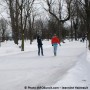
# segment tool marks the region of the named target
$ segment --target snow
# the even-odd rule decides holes
[[[61,46],[58,46],[58,52],[57,56],[54,56],[53,53],[53,48],[50,40],[48,41],[43,41],[44,56],[38,56],[37,53],[37,43],[35,39],[31,46],[29,43],[30,43],[29,41],[25,41],[25,51],[21,51],[21,48],[18,47],[22,44],[19,41],[19,45],[15,45],[13,41],[7,41],[3,43],[1,43],[0,52],[0,90],[51,90],[90,90],[90,77],[89,79],[90,73],[89,71],[90,67],[90,52],[86,47],[86,42],[83,43],[78,41],[69,42],[68,40],[64,41],[67,43],[61,43]],[[38,89],[37,88],[38,86]]]

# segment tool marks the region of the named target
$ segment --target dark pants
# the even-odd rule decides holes
[[[42,45],[38,45],[38,55],[40,55],[40,51],[43,56],[43,49]]]

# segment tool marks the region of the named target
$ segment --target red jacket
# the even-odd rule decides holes
[[[54,36],[51,41],[52,44],[56,43],[60,44],[60,40],[55,36]]]

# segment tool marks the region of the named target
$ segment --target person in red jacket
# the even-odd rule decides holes
[[[58,55],[57,54],[57,47],[59,43],[60,45],[60,40],[56,35],[55,33],[51,40],[52,45],[54,49],[54,56]]]

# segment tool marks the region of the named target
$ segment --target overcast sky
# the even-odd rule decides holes
[[[10,17],[8,13],[9,12],[8,7],[7,5],[4,1],[0,0],[0,18],[3,18],[8,19]],[[36,0],[35,3],[35,7],[38,9],[35,11],[39,11],[36,13],[41,14],[38,16],[43,17],[45,17],[45,14],[47,18],[47,14],[46,11],[41,7],[46,5],[44,4],[43,3],[42,5],[41,0]]]

